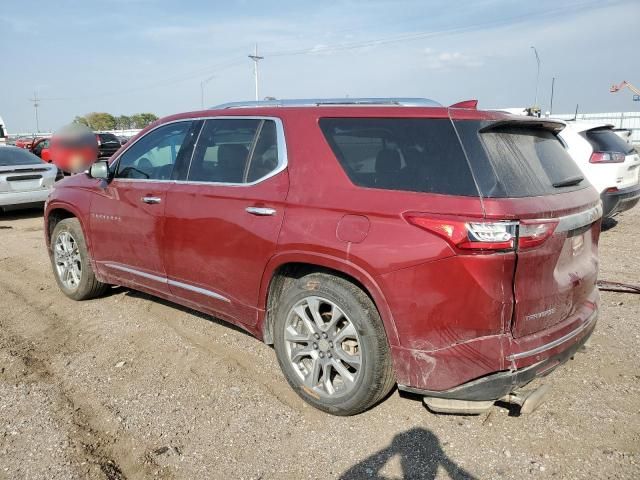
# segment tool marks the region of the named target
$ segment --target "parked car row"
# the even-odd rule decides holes
[[[602,214],[601,198],[569,154],[561,137],[565,122],[477,110],[473,101],[446,107],[424,99],[336,99],[330,100],[253,102],[170,116],[152,124],[107,161],[96,162],[87,173],[65,178],[51,194],[45,210],[46,240],[56,280],[63,293],[76,301],[100,296],[109,285],[125,285],[217,316],[274,345],[279,364],[292,388],[309,404],[336,415],[356,414],[383,400],[392,387],[419,394],[434,411],[479,413],[499,399],[522,404],[523,411],[532,411],[543,398],[544,388],[525,393],[519,388],[559,367],[576,353],[593,332],[598,317],[597,250]],[[592,151],[611,154],[614,150],[590,143]]]

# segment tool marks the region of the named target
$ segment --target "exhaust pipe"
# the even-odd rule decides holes
[[[520,414],[527,414],[531,413],[539,407],[543,402],[550,389],[550,385],[542,385],[534,390],[526,391],[515,391],[510,393],[499,399],[501,401],[511,404],[520,405]]]
[[[423,397],[423,402],[432,412],[439,413],[467,415],[479,415],[488,411],[495,402],[494,400],[482,401],[459,400],[431,397]],[[529,414],[536,410],[543,402],[550,389],[550,385],[542,385],[535,389],[526,391],[518,390],[512,392],[495,401],[503,402],[520,406],[520,415]]]

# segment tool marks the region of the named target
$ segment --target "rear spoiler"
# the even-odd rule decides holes
[[[468,100],[462,101],[456,103],[449,106],[449,108],[473,109],[476,110],[477,108],[478,100],[476,99],[472,99]]]
[[[528,118],[515,118],[495,121],[489,125],[482,128],[478,132],[483,133],[508,127],[523,128],[548,130],[553,132],[558,133],[564,129],[566,125],[564,122],[555,120],[543,119],[535,117]]]

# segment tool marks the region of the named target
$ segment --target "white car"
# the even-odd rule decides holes
[[[33,206],[42,205],[46,200],[56,180],[63,177],[55,165],[45,163],[39,158],[28,151],[14,146],[0,147],[0,211]]]
[[[559,135],[568,151],[583,173],[586,178],[596,189],[600,193],[603,204],[603,216],[611,217],[618,213],[630,209],[640,201],[640,158],[632,145],[616,134],[612,125],[586,122],[566,122],[566,128],[561,131]]]

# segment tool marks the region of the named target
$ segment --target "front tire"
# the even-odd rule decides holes
[[[54,228],[51,238],[50,256],[54,274],[57,284],[64,294],[74,300],[85,300],[99,296],[106,291],[107,285],[98,281],[92,268],[83,232],[80,223],[77,218],[68,218],[60,221]]]
[[[354,415],[366,410],[386,396],[395,383],[387,339],[379,313],[370,298],[358,287],[345,279],[324,273],[312,273],[297,280],[285,291],[277,309],[274,324],[274,345],[279,363],[287,380],[292,387],[306,402],[319,409],[335,415]]]

